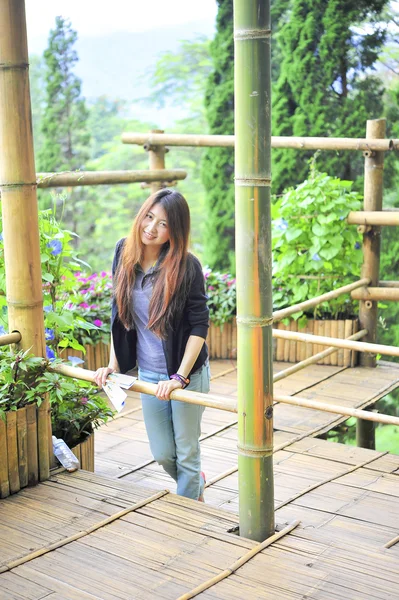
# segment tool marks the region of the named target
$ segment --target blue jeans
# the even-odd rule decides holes
[[[200,492],[200,475],[201,467],[199,438],[201,431],[201,419],[205,407],[172,400],[164,401],[147,394],[141,394],[142,406],[145,425],[153,457],[177,483],[177,494],[194,499],[198,499]],[[188,390],[208,393],[210,386],[210,374],[209,365],[205,365],[191,375]],[[168,375],[139,369],[139,380],[154,383],[169,379]]]

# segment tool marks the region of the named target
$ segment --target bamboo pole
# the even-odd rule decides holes
[[[165,175],[164,175],[163,179],[157,181],[150,184],[151,195],[152,194],[163,188],[161,181],[171,181],[173,178],[166,176],[165,165],[165,157],[166,149],[164,145],[160,145],[154,146],[150,144],[144,144],[144,148],[148,151],[149,159],[149,169],[163,171]],[[162,130],[152,130],[151,134],[162,134],[165,132]]]
[[[383,152],[367,153],[365,161],[364,200],[364,211],[382,211],[383,195],[383,179],[384,157]],[[378,286],[379,276],[380,249],[381,237],[379,228],[372,228],[363,234],[363,258],[362,277],[369,277],[371,286]],[[377,302],[368,302],[361,299],[359,307],[359,315],[360,327],[368,330],[367,342],[375,342],[377,325]],[[385,137],[386,123],[385,119],[367,120],[366,137],[372,140]],[[376,358],[372,355],[362,354],[360,358],[360,365],[371,367],[376,366]]]
[[[368,411],[323,403],[298,397],[294,397],[275,394],[275,401],[285,403],[311,408],[328,412],[332,412],[346,416],[353,416],[375,422],[390,424],[399,425],[399,418],[377,413],[369,413]],[[184,390],[175,390],[171,395],[171,399],[189,403],[200,405],[236,413],[238,412],[237,407],[229,396],[205,394],[198,392],[191,392]],[[82,368],[65,365],[52,366],[49,370],[66,376],[91,382],[93,383],[94,372]],[[155,395],[157,385],[144,382],[136,381],[131,388],[132,391]],[[356,409],[356,415],[352,412]],[[314,406],[308,404],[312,402]]]
[[[27,427],[28,473],[28,484],[31,485],[38,483],[39,479],[38,454],[37,422],[37,410],[36,405],[27,405]]]
[[[379,285],[380,287],[395,288],[399,288],[399,281],[391,281],[385,280],[387,281],[379,281]]]
[[[28,452],[27,429],[27,408],[23,407],[16,411],[17,417],[17,432],[18,454],[18,462],[20,485],[21,488],[28,486]]]
[[[235,72],[235,183],[237,290],[238,360],[238,444],[240,534],[260,542],[274,533],[274,500],[272,455],[273,451],[273,408],[272,317],[270,189],[271,185],[271,114],[270,47],[271,43],[270,0],[234,0]]]
[[[18,492],[20,489],[18,461],[18,453],[17,430],[16,411],[8,411],[6,414],[7,446],[8,472],[9,485],[11,494]]]
[[[399,301],[399,288],[392,286],[385,286],[381,287],[363,287],[356,290],[351,293],[351,297],[356,300],[368,301],[372,302],[385,301],[391,301],[395,302]]]
[[[16,344],[20,342],[21,340],[21,334],[18,332],[14,332],[0,336],[0,346],[3,346],[11,344]]]
[[[360,280],[348,285],[342,286],[334,290],[297,304],[291,306],[283,309],[278,310],[273,313],[273,320],[276,321],[280,320],[300,311],[304,311],[320,304],[325,301],[331,300],[360,287],[367,285],[370,281],[369,277],[365,277]]]
[[[355,418],[377,423],[388,424],[399,426],[399,417],[371,412],[367,410],[360,409],[325,403],[311,399],[304,398],[297,396],[289,396],[275,393],[274,398],[276,402],[307,408],[318,410],[323,412],[327,412]]]
[[[348,216],[347,220],[349,224],[367,225],[376,226],[399,226],[399,212],[387,211],[379,210],[381,211],[374,211],[370,210],[368,211],[351,211]]]
[[[279,372],[273,377],[273,381],[276,382],[287,377],[292,374],[297,372],[303,369],[312,364],[314,364],[331,355],[337,352],[338,348],[331,347],[309,358],[305,359],[298,363]],[[362,330],[346,338],[352,340],[357,340],[362,338],[367,334],[367,330]]]
[[[318,344],[324,346],[333,346],[338,348],[354,350],[365,353],[381,354],[391,356],[399,356],[399,349],[398,347],[354,341],[342,339],[325,337],[279,330],[273,329],[273,336],[277,338],[281,337],[284,339],[310,342],[314,344]]]
[[[158,161],[150,161],[150,170],[122,171],[86,171],[82,172],[78,171],[58,173],[37,173],[37,187],[42,188],[67,187],[102,185],[127,184],[131,183],[152,182],[150,186],[158,186],[157,189],[160,189],[160,185],[156,182],[179,180],[183,180],[187,177],[187,173],[184,169],[165,170],[161,167]],[[152,149],[149,153],[150,156],[155,153]]]
[[[385,139],[381,140],[357,138],[302,137],[280,136],[271,136],[271,148],[288,148],[304,150],[324,150],[379,151],[391,151],[399,148],[399,139]],[[174,134],[154,134],[130,132],[124,132],[121,137],[122,143],[129,144],[159,146],[206,147],[234,147],[235,141],[235,136],[231,135]]]
[[[2,203],[5,269],[9,325],[11,330],[17,331],[22,335],[21,346],[24,350],[30,349],[37,356],[45,356],[45,343],[43,311],[41,269],[36,188],[28,68],[28,54],[24,0],[0,0],[0,146],[3,150],[0,162],[0,190]],[[47,409],[47,434],[38,440],[43,450],[41,454],[41,471],[43,479],[49,477],[49,447],[48,430],[50,421]],[[48,407],[48,400],[43,403]]]

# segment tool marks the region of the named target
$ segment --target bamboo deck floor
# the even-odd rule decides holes
[[[123,414],[97,433],[96,474],[84,472],[55,474],[49,481],[0,501],[0,600],[125,600],[159,598],[175,599],[229,567],[239,558],[255,547],[256,543],[227,532],[238,524],[235,415],[210,409],[205,410],[202,447],[203,466],[208,476],[205,505],[161,490],[174,487],[157,466],[151,463],[138,399],[132,396]],[[399,456],[332,443],[315,438],[339,420],[336,415],[277,404],[275,408],[275,504],[278,530],[297,519],[301,522],[293,531],[268,547],[222,581],[200,593],[199,597],[212,599],[329,600],[399,600],[399,542],[388,549],[383,546],[399,535]],[[399,366],[383,363],[376,370],[317,367],[279,382],[276,386],[281,391],[352,406],[366,406],[398,384]],[[236,395],[235,372],[214,379],[212,392]],[[230,365],[220,361],[212,366],[214,376],[225,371]],[[57,542],[64,545],[47,552]],[[44,548],[42,556],[31,554]],[[114,522],[103,521],[113,515]]]

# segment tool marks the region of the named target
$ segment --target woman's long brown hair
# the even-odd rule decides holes
[[[173,317],[183,308],[192,275],[187,259],[190,227],[190,214],[188,205],[184,197],[178,191],[165,189],[152,194],[144,203],[137,214],[123,248],[116,274],[114,291],[120,320],[128,330],[133,326],[132,309],[132,297],[131,292],[134,286],[136,266],[143,260],[144,248],[141,238],[141,229],[144,218],[155,204],[160,204],[166,213],[170,240],[161,248],[164,254],[162,262],[154,278],[153,290],[149,308],[149,319],[148,328],[160,338],[165,338],[168,329],[173,323]]]

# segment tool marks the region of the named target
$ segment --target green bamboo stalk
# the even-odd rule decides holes
[[[272,452],[273,448],[272,343],[271,244],[270,196],[271,156],[270,9],[270,0],[234,0],[235,70],[235,175],[238,345],[238,443],[240,535],[261,541],[274,534],[274,500]]]

